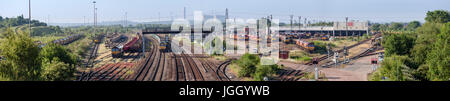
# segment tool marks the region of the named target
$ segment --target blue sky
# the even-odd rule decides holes
[[[300,16],[312,21],[343,21],[346,16],[353,20],[369,20],[375,22],[389,22],[393,21],[404,22],[415,20],[423,21],[426,11],[441,9],[444,10],[450,10],[450,0],[94,0],[97,1],[98,15],[99,22],[106,21],[112,21],[123,20],[126,11],[128,14],[128,19],[134,21],[157,21],[159,12],[162,20],[167,20],[171,18],[182,18],[183,14],[183,7],[187,7],[187,12],[188,18],[191,18],[194,10],[202,11],[206,14],[212,15],[217,14],[223,15],[225,12],[225,7],[229,9],[230,18],[260,18],[271,14],[277,18],[284,22],[289,20],[289,15]],[[92,0],[32,0],[32,15],[33,19],[37,19],[46,22],[49,17],[51,23],[83,23],[86,16],[86,21],[92,22],[93,12],[93,7]],[[23,14],[26,17],[28,17],[28,0],[0,0],[0,16],[12,17]]]

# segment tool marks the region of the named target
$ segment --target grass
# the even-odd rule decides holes
[[[230,70],[229,72],[235,75],[238,75],[240,67],[239,69],[239,66],[235,63],[230,64],[228,67]]]
[[[315,75],[314,72],[308,72],[303,75],[299,77],[302,79],[311,80],[313,80],[315,79]],[[326,78],[324,73],[320,73],[319,76],[319,80],[324,81],[328,81],[328,79]]]
[[[228,59],[224,56],[218,55],[214,55],[216,56],[211,56],[215,59],[221,61],[226,61]]]
[[[312,59],[309,55],[309,54],[303,51],[291,51],[289,54],[289,58],[291,59],[295,59],[294,60],[303,62],[310,61]]]
[[[87,37],[85,37],[72,43],[66,46],[70,51],[71,49],[71,52],[75,53],[79,58],[80,56],[80,58],[84,56],[85,53],[88,52],[90,43],[92,41]]]

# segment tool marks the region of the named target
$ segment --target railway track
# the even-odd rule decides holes
[[[155,59],[157,52],[159,53],[158,48],[156,44],[152,44],[151,49],[148,55],[145,56],[147,56],[141,64],[136,67],[138,67],[137,69],[137,73],[136,73],[130,77],[134,81],[144,81],[149,71],[150,67]],[[149,40],[153,42],[151,43],[157,43],[153,40]]]
[[[87,67],[93,67],[94,66],[94,62],[95,58],[97,55],[98,50],[99,48],[99,44],[94,43],[94,46],[91,52],[90,53],[90,57],[89,55],[88,60],[86,66]]]
[[[184,64],[185,69],[188,69],[186,70],[192,73],[192,77],[194,78],[190,80],[199,81],[203,81],[205,80],[202,74],[199,69],[199,66],[197,66],[193,59],[193,58],[186,54],[182,53],[181,52],[181,56],[184,60],[182,61],[186,64]]]
[[[349,58],[349,61],[358,59],[362,57],[374,55],[381,53],[385,53],[384,52],[374,53],[375,51],[380,49],[380,47],[375,46],[371,46],[369,49],[365,50],[357,55]],[[333,65],[335,65],[335,63],[331,63],[331,64],[322,65],[322,67],[329,67]],[[338,64],[342,63],[342,61],[338,63]]]
[[[176,81],[187,81],[187,79],[184,68],[183,63],[180,57],[175,54],[172,53],[174,60],[173,58],[175,69],[176,67]]]
[[[362,41],[361,41],[355,44],[348,46],[347,49],[351,49],[362,44],[371,40],[372,39],[367,39]],[[328,55],[323,55],[325,56],[322,56],[318,58],[318,62],[328,59]],[[343,47],[342,49],[336,50],[338,51],[330,52],[330,54],[334,54],[335,52],[340,53],[344,51]],[[307,65],[312,65],[314,64],[310,61],[310,62],[304,64]]]
[[[187,54],[183,52],[181,54],[177,54],[170,51],[164,52],[159,50],[159,44],[152,44],[151,47],[152,47],[146,58],[142,60],[138,65],[137,63],[135,70],[137,71],[133,74],[129,80],[136,81],[230,81],[226,73],[224,72],[226,68],[232,61],[227,61],[221,64],[211,62],[204,59],[210,56],[199,55],[195,55]],[[153,43],[159,43],[152,38],[147,38]],[[174,50],[182,50],[181,48],[177,48]]]
[[[231,64],[231,60],[228,60],[222,63],[217,67],[216,74],[217,74],[219,78],[217,78],[221,81],[231,81],[231,80],[227,75],[225,71],[226,71],[226,67],[230,64]]]
[[[83,73],[78,79],[78,81],[115,81],[120,80],[125,78],[126,72],[130,69],[127,69],[131,67],[135,64],[127,63],[116,63],[112,64],[108,64],[98,68],[93,69],[86,73],[84,71]]]
[[[280,70],[279,73],[281,75],[277,76],[280,78],[280,81],[297,81],[301,79],[301,75],[302,76],[306,74],[301,70]]]

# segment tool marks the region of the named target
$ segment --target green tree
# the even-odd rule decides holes
[[[427,55],[430,51],[432,48],[434,42],[435,44],[436,36],[441,32],[442,24],[440,23],[433,23],[427,22],[420,27],[416,29],[416,33],[418,34],[414,35],[417,37],[413,48],[411,51],[410,57],[413,59],[414,65],[411,65],[411,68],[417,69],[417,68],[421,67],[421,65],[425,64],[426,58],[427,60]],[[426,70],[425,67],[427,66],[422,66],[422,69],[420,70]]]
[[[419,27],[420,27],[420,22],[418,21],[412,21],[410,22],[409,22],[406,28],[409,30],[414,30]]]
[[[260,59],[258,55],[250,54],[247,53],[243,55],[239,60],[236,60],[233,62],[237,63],[240,68],[239,71],[238,76],[241,77],[248,77],[255,72],[256,68],[256,65],[259,64]]]
[[[376,24],[372,24],[370,27],[371,30],[376,31],[380,31],[381,30],[380,26],[381,28],[381,24],[375,23]]]
[[[427,22],[436,23],[448,23],[446,22],[450,21],[450,16],[448,11],[440,10],[436,10],[434,11],[429,11],[428,10],[427,15],[425,19]]]
[[[384,39],[383,44],[382,44],[385,49],[386,55],[389,56],[394,54],[401,55],[406,55],[410,53],[410,51],[413,47],[415,39],[412,37],[404,33],[400,34],[391,34],[387,35]]]
[[[449,44],[450,42],[450,23],[446,23],[442,28],[441,30],[441,34],[439,34],[436,41],[433,45],[431,52],[428,54],[426,62],[428,66],[428,71],[427,76],[429,80],[438,81],[446,81],[450,80],[450,62],[449,64],[450,58]]]
[[[26,80],[26,81],[31,80],[39,80],[40,70],[40,63],[41,63],[39,59],[37,59],[39,55],[39,49],[34,43],[30,37],[29,33],[21,33],[14,34],[11,29],[8,28],[7,32],[3,35],[5,40],[1,42],[0,47],[0,51],[1,51],[0,55],[5,57],[6,59],[7,60],[2,60],[0,65],[0,75],[2,78],[6,78],[9,80],[17,80],[21,81]]]
[[[395,22],[391,23],[392,24],[388,27],[392,30],[403,30],[403,26],[404,27],[402,23]]]
[[[71,80],[74,75],[73,74],[75,71],[75,67],[60,61],[59,58],[55,57],[52,61],[46,58],[43,61],[43,62],[42,66],[43,70],[41,74],[41,78],[44,80],[49,81],[56,81]]]
[[[254,80],[257,81],[263,81],[264,79],[264,77],[269,77],[274,74],[275,74],[278,69],[278,65],[274,64],[276,65],[258,65],[256,66],[256,70],[254,74],[253,75]]]
[[[66,63],[70,65],[75,65],[76,63],[76,56],[71,53],[68,49],[60,45],[56,44],[49,44],[47,45],[41,49],[40,54],[39,54],[41,59],[47,59],[52,61],[55,59],[53,58],[58,58],[58,62],[59,61]]]
[[[382,63],[380,68],[371,75],[370,80],[373,81],[411,81],[415,80],[413,76],[412,77],[412,72],[413,70],[409,68],[406,64],[409,60],[407,56],[403,56],[393,55],[391,56],[386,58]]]

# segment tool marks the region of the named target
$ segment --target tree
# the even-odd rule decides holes
[[[0,79],[6,80],[21,81],[46,80],[68,80],[72,78],[75,71],[76,57],[69,51],[65,48],[59,45],[53,44],[49,44],[41,50],[34,43],[29,34],[30,33],[24,33],[20,31],[15,34],[12,30],[8,28],[7,32],[3,34],[5,40],[1,42],[0,47],[0,56],[4,56],[6,58],[0,62]]]
[[[404,26],[403,25],[402,23],[393,22],[394,23],[390,23],[392,24],[388,27],[392,30],[402,30]]]
[[[69,80],[74,76],[73,74],[75,71],[75,67],[60,61],[59,58],[56,57],[52,59],[54,60],[44,59],[43,62],[42,67],[43,69],[41,77],[43,80],[50,81],[58,81]]]
[[[58,61],[60,61],[64,63],[66,63],[70,65],[75,65],[76,63],[76,56],[71,53],[68,49],[60,45],[56,44],[53,44],[51,43],[42,48],[39,55],[42,60],[47,59],[50,61],[52,61],[55,59],[53,58],[58,58]]]
[[[258,65],[256,66],[256,70],[254,74],[253,75],[255,81],[263,81],[264,79],[264,77],[268,77],[272,75],[273,74],[275,74],[278,68],[278,65],[274,64],[275,65]]]
[[[421,65],[425,64],[427,57],[427,55],[430,51],[432,48],[434,42],[435,44],[436,36],[440,33],[441,33],[442,24],[438,23],[433,23],[427,22],[420,27],[416,29],[416,39],[415,44],[412,50],[411,51],[410,57],[413,59],[414,65],[411,65],[411,68],[418,69]],[[420,70],[425,70],[425,66],[422,66],[423,68]]]
[[[450,22],[448,23],[447,23],[441,28],[441,32],[438,36],[437,40],[436,41],[433,45],[431,52],[428,54],[426,62],[428,66],[428,70],[427,77],[429,80],[436,81],[449,81],[450,79],[450,53],[449,49],[450,49],[449,45],[450,41]]]
[[[248,53],[244,54],[239,60],[237,60],[233,62],[237,63],[240,68],[239,71],[238,76],[241,77],[248,77],[255,72],[256,68],[256,65],[258,65],[260,60],[259,56],[253,54],[249,54]]]
[[[436,10],[431,12],[429,11],[428,10],[427,15],[425,19],[427,22],[436,23],[448,23],[446,22],[450,21],[450,16],[448,11],[440,10]]]
[[[371,30],[376,31],[380,31],[381,24],[375,23],[376,24],[372,24],[370,27]]]
[[[394,54],[401,55],[405,55],[409,54],[411,49],[413,48],[415,39],[412,37],[404,33],[400,34],[392,34],[388,35],[383,39],[385,39],[383,43],[383,47],[385,48],[386,55],[389,56]]]
[[[0,51],[1,51],[0,55],[5,57],[6,59],[1,61],[0,65],[0,75],[2,78],[6,78],[10,80],[21,80],[19,81],[26,80],[39,80],[40,70],[40,63],[41,63],[39,59],[37,59],[39,55],[39,48],[35,45],[33,41],[30,37],[29,33],[21,33],[14,34],[11,29],[8,29],[6,33],[4,33],[4,38],[5,40],[1,42],[0,47]]]
[[[376,71],[375,71],[371,77],[371,81],[411,81],[415,80],[413,76],[411,75],[412,73],[412,69],[409,68],[405,63],[409,61],[407,56],[403,56],[393,55],[391,56],[386,58],[382,63],[381,67]]]
[[[409,23],[408,24],[406,28],[409,30],[414,30],[419,27],[420,27],[420,22],[418,21],[412,21]]]

